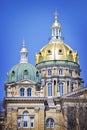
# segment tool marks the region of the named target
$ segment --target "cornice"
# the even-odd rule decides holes
[[[45,102],[47,98],[45,97],[7,97],[6,96],[5,101],[12,102]]]
[[[54,60],[56,61],[51,61],[39,63],[39,64],[35,66],[39,69],[42,69],[44,66],[44,68],[51,67],[55,67],[53,66],[57,67],[61,67],[59,66],[66,67],[67,67],[71,69],[72,68],[78,68],[81,72],[79,64],[75,63],[76,62],[64,61],[58,61]]]
[[[64,97],[72,97],[75,96],[73,97],[80,96],[82,94],[83,94],[87,93],[87,86],[86,88],[82,88],[78,90],[74,91],[63,96]]]

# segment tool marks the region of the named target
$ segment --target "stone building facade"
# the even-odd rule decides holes
[[[80,126],[81,122],[80,116],[83,114],[79,115],[80,108],[82,108],[83,112],[87,113],[86,111],[87,93],[87,88],[83,88],[83,80],[80,76],[81,71],[78,59],[78,53],[76,52],[70,47],[66,44],[65,44],[61,34],[61,26],[58,20],[57,12],[56,14],[55,12],[54,21],[51,28],[52,30],[52,35],[50,40],[48,44],[43,47],[36,55],[36,64],[35,66],[31,65],[28,61],[28,51],[25,44],[24,40],[23,43],[20,53],[20,60],[19,64],[15,65],[11,69],[7,74],[7,80],[5,84],[5,88],[6,96],[4,100],[4,106],[6,111],[5,128],[7,130],[13,129],[14,130],[82,130],[83,126],[86,130],[87,126],[85,126],[82,123],[82,126]]]

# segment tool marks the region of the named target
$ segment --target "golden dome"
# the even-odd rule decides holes
[[[61,26],[59,22],[58,21],[58,17],[57,12],[55,12],[54,23],[53,23],[51,28],[52,30],[52,35],[51,39],[48,44],[39,51],[39,53],[37,53],[36,58],[36,64],[38,64],[42,62],[57,60],[59,61],[61,60],[65,61],[69,61],[78,63],[78,56],[77,52],[73,51],[73,49],[63,42],[63,40],[61,34]]]
[[[52,41],[47,44],[49,45],[47,45],[41,49],[37,55],[36,56],[36,64],[40,64],[39,63],[48,61],[57,60],[69,61],[78,63],[78,56],[77,52],[75,52],[71,49],[73,48],[71,48],[66,44],[62,41],[59,41],[55,42],[57,41],[54,42]]]

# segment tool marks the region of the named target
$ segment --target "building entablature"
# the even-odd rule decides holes
[[[49,98],[45,97],[37,97],[23,98],[16,98],[10,97],[12,98],[5,98],[5,102],[6,101],[11,103],[12,102],[16,103],[14,102],[23,102],[21,103],[29,102],[27,103],[31,102],[34,103],[34,102],[38,103],[36,102],[41,102],[45,103],[48,102]],[[58,104],[65,101],[66,103],[67,101],[70,102],[80,101],[87,102],[87,98],[81,97],[67,97],[63,96],[61,97],[54,97],[50,98],[50,101],[57,102],[58,102]]]
[[[83,84],[84,83],[83,79],[78,76],[79,77],[73,77],[69,76],[65,75],[67,76],[62,75],[58,76],[60,75],[54,75],[50,76],[43,76],[42,79],[50,79],[54,78],[61,79],[71,79],[72,78],[74,80],[82,80]]]
[[[77,67],[78,70],[81,71],[79,64],[75,63],[77,62],[64,61],[58,60],[60,61],[55,60],[53,61],[49,61],[40,63],[37,65],[35,66],[40,69],[41,69],[49,67],[67,67],[71,69],[72,67],[73,69]]]
[[[78,97],[79,98],[82,94],[84,97],[87,97],[87,86],[86,88],[82,88],[72,92],[72,93],[65,94],[63,97]],[[85,95],[86,93],[86,96]]]
[[[40,102],[44,101],[42,102],[46,101],[47,98],[45,97],[7,97],[6,96],[5,101],[6,101],[10,102],[8,101],[13,102],[20,102],[18,101],[23,102],[23,101],[26,102],[38,102],[42,101]]]

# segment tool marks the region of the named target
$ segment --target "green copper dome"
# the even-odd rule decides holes
[[[40,74],[39,74],[37,69],[32,65],[28,63],[20,63],[16,65],[7,73],[7,79],[6,83],[10,83],[18,81],[25,79],[27,79],[40,83]]]

